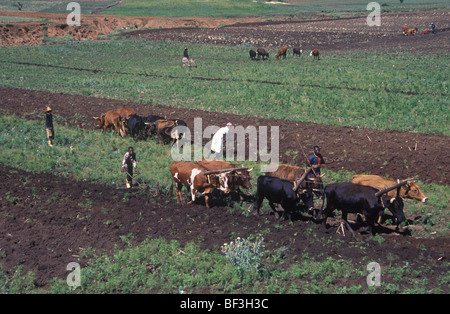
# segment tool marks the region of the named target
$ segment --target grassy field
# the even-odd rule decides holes
[[[364,127],[450,134],[448,127],[448,78],[450,74],[449,55],[429,55],[354,53],[343,55],[327,55],[319,63],[306,56],[278,61],[271,59],[263,62],[251,61],[248,56],[249,47],[216,46],[203,44],[190,45],[190,53],[197,59],[196,68],[181,68],[180,57],[184,44],[168,42],[151,42],[144,40],[116,40],[118,41],[73,42],[35,47],[0,48],[0,63],[2,68],[0,86],[15,87],[136,101],[147,103],[192,108],[268,118],[274,118],[313,122],[332,125],[344,125]]]

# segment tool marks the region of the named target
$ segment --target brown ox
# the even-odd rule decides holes
[[[126,107],[122,107],[115,110],[121,117],[128,118],[132,115],[137,114],[134,109]]]
[[[98,128],[103,128],[106,133],[106,128],[113,126],[118,133],[118,135],[124,136],[126,133],[125,127],[123,121],[124,119],[128,119],[132,115],[137,113],[131,108],[122,107],[114,110],[110,110],[100,117],[93,117],[98,120]]]
[[[412,28],[408,30],[407,31],[405,35],[410,36],[414,36],[417,32],[418,34],[418,29],[416,28]]]
[[[352,182],[358,184],[362,185],[371,186],[380,190],[394,185],[398,182],[392,179],[388,179],[375,175],[354,175]],[[410,198],[422,202],[426,202],[428,199],[423,193],[418,185],[413,182],[408,181],[408,183],[400,188],[399,196],[405,198]],[[397,196],[397,188],[386,193],[388,196],[395,197]]]
[[[120,115],[114,110],[110,110],[100,117],[95,117],[93,118],[98,120],[98,128],[102,128],[105,133],[106,131],[109,127],[114,127],[115,130],[120,136],[123,128],[122,120],[121,122]]]
[[[228,182],[228,186],[230,190],[236,192],[240,194],[241,193],[240,188],[241,187],[248,190],[251,189],[250,176],[249,172],[253,170],[251,169],[247,170],[233,171],[227,174]],[[239,167],[231,163],[226,161],[214,160],[209,160],[203,159],[197,162],[198,164],[204,167],[209,171],[221,170],[228,169],[234,169]]]
[[[314,50],[310,52],[310,56],[313,56],[314,58],[315,59],[320,60],[320,53],[318,49],[314,49]]]
[[[214,189],[218,189],[226,193],[229,193],[228,180],[225,173],[214,175],[203,175],[208,170],[204,167],[192,162],[178,161],[174,161],[171,165],[172,184],[170,190],[169,195],[173,195],[173,185],[176,184],[177,203],[183,203],[181,192],[183,186],[190,190],[192,200],[187,203],[191,204],[195,201],[197,192],[200,192],[205,195],[205,204],[209,209],[209,195]]]
[[[281,164],[275,171],[271,171],[266,173],[267,176],[276,177],[285,180],[289,181],[295,184],[295,181],[300,179],[304,175],[305,171],[303,168],[295,166],[285,164]],[[299,187],[304,188],[321,189],[323,185],[322,181],[321,176],[316,177],[310,177],[305,180]]]
[[[176,139],[175,137],[178,135],[172,134],[173,129],[177,126],[177,125],[176,121],[163,119],[159,119],[153,122],[145,122],[145,125],[147,125],[149,130],[150,134],[156,134],[157,139],[163,143],[167,143],[168,139],[172,138],[174,144]]]
[[[261,57],[262,55],[263,60],[266,60],[264,59],[269,58],[269,53],[266,52],[265,49],[261,48],[258,48],[257,51],[257,55],[258,61]]]
[[[285,46],[283,46],[283,47],[279,49],[278,53],[276,54],[275,58],[278,59],[278,57],[283,56],[283,58],[286,58],[287,47]]]
[[[124,123],[123,122],[123,121],[128,119],[131,117],[129,116],[135,115],[137,114],[134,109],[127,107],[123,107],[115,110],[119,115],[122,122],[121,128],[121,135],[124,136],[126,135],[126,128]]]

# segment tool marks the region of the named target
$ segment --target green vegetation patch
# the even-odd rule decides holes
[[[330,54],[315,62],[307,56],[282,60],[250,61],[248,54],[249,47],[189,44],[190,53],[196,60],[196,68],[183,68],[181,64],[182,52],[185,44],[170,42],[151,42],[144,40],[118,40],[98,42],[72,42],[34,47],[0,48],[1,86],[23,88],[149,103],[268,118],[286,119],[326,124],[437,133],[450,135],[447,126],[449,122],[448,78],[450,74],[450,57],[444,54],[436,55],[368,53]]]

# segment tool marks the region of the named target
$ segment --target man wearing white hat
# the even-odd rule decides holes
[[[232,126],[232,122],[228,122],[226,126],[219,129],[214,135],[212,139],[211,145],[211,149],[215,154],[215,159],[221,159],[222,155],[223,138],[229,131]],[[211,154],[211,151],[210,153],[207,157],[208,159]]]
[[[54,138],[55,134],[54,133],[53,123],[52,110],[49,106],[47,106],[46,111],[46,130],[48,141],[48,145],[51,147],[53,147],[53,143],[52,142]]]

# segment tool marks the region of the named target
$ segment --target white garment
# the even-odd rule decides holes
[[[229,132],[230,128],[226,126],[221,128],[214,134],[214,135],[212,139],[211,146],[211,150],[217,153],[219,153],[222,151],[222,147],[223,137],[225,135]]]

